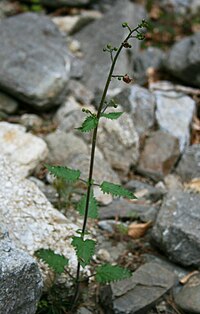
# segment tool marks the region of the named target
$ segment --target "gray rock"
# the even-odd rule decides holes
[[[13,95],[17,98],[40,109],[43,108],[53,106],[60,103],[66,90],[66,86],[70,75],[70,59],[67,53],[66,44],[64,40],[53,22],[48,17],[31,13],[26,13],[3,20],[0,24],[1,29],[0,40],[0,88]]]
[[[50,0],[41,0],[41,4],[42,4],[46,6],[55,8],[56,7],[68,6],[71,7],[71,6],[74,7],[80,7],[88,5],[91,1],[92,0],[58,0],[54,1]]]
[[[146,140],[144,149],[141,154],[138,166],[137,171],[144,175],[149,177],[156,181],[162,180],[164,177],[172,171],[174,165],[178,159],[180,154],[179,147],[178,139],[169,134],[162,131],[157,131],[152,133],[148,139]]]
[[[164,53],[161,49],[154,47],[148,47],[148,48],[144,50],[139,53],[134,57],[133,66],[134,74],[134,78],[136,82],[142,85],[148,82],[147,69],[152,68],[158,70],[162,68],[162,66],[165,54]]]
[[[107,206],[103,206],[99,208],[99,219],[101,220],[113,218],[117,218],[115,217],[126,219],[136,219],[140,218],[141,220],[146,222],[151,220],[152,221],[156,220],[157,211],[158,213],[158,208],[150,204],[146,203],[141,204],[139,203],[130,203],[128,200],[124,199],[117,199]]]
[[[114,169],[121,171],[123,173],[127,173],[131,165],[136,165],[139,155],[139,139],[138,134],[135,129],[134,124],[130,116],[125,112],[118,120],[101,119],[98,134],[98,146],[103,153],[106,159]]]
[[[147,263],[138,269],[137,269],[129,279],[127,279],[112,283],[108,286],[104,287],[101,292],[101,300],[103,305],[106,309],[106,313],[111,314],[111,313],[118,314],[139,314],[146,313],[158,300],[162,296],[168,292],[173,286],[177,277],[174,274],[158,264],[154,263]]]
[[[181,291],[176,294],[174,294],[174,300],[176,304],[179,308],[187,313],[196,313],[196,314],[200,313],[200,297],[199,299],[200,291],[200,275],[198,274],[194,274],[184,286]]]
[[[85,106],[90,105],[92,102],[94,98],[94,94],[89,90],[79,81],[74,80],[70,80],[68,86],[68,93],[74,97],[78,102]]]
[[[77,264],[75,252],[71,245],[71,237],[80,226],[72,222],[72,219],[66,218],[65,216],[55,209],[36,185],[36,184],[27,179],[24,179],[18,170],[17,165],[7,157],[5,158],[0,157],[0,170],[1,174],[0,179],[0,212],[1,222],[9,232],[10,237],[17,246],[32,255],[33,255],[35,251],[41,248],[49,248],[69,258],[69,268],[70,272],[75,273]],[[48,278],[49,271],[44,267],[41,268],[45,279]]]
[[[91,314],[93,313],[86,308],[82,306],[78,309],[78,310],[76,314]]]
[[[181,177],[183,181],[188,181],[194,179],[192,178],[196,178],[200,177],[200,144],[195,144],[186,148],[186,149],[180,160],[180,161],[176,169],[177,174]]]
[[[85,142],[80,138],[76,136],[71,132],[66,133],[62,131],[58,130],[54,132],[49,134],[45,137],[45,140],[47,144],[49,149],[48,160],[51,163],[66,166],[70,163],[71,159],[81,153],[85,154],[89,154],[89,150]]]
[[[199,209],[200,195],[196,194],[192,194],[179,190],[171,190],[167,195],[158,214],[156,222],[152,231],[153,243],[159,246],[170,259],[184,266],[189,266],[193,265],[198,266],[200,265],[200,238],[199,234],[200,216]]]
[[[164,61],[167,72],[168,71],[176,77],[184,82],[195,86],[200,87],[200,78],[199,74],[200,70],[200,56],[199,49],[200,33],[196,33],[196,34],[185,38],[174,44],[169,52],[166,57],[165,61]]]
[[[121,104],[124,109],[125,107],[125,111],[129,112],[134,124],[136,130],[141,137],[145,135],[155,124],[155,96],[150,92],[146,89],[141,87],[138,85],[134,85],[124,90],[120,93],[114,97],[115,101],[120,104]]]
[[[172,8],[170,7],[172,7],[175,12],[180,14],[184,14],[188,13],[188,11],[192,13],[197,13],[197,9],[198,11],[200,9],[200,5],[199,0],[161,0],[160,3],[163,8],[166,9],[166,7]]]
[[[37,115],[35,114],[30,114],[24,113],[26,114],[21,115],[19,122],[28,129],[36,129],[41,127],[43,123],[43,119]]]
[[[161,130],[167,132],[175,137],[179,139],[180,149],[181,153],[184,150],[185,146],[189,144],[190,140],[190,127],[195,109],[195,102],[192,98],[181,93],[173,92],[155,91],[154,93],[156,97],[156,105],[157,107],[156,112],[156,116],[157,122]]]
[[[144,9],[140,6],[132,3],[126,0],[122,1],[116,1],[115,5],[107,12],[103,18],[87,26],[81,31],[75,35],[75,38],[80,41],[82,50],[84,54],[85,62],[83,78],[85,85],[93,91],[97,88],[101,87],[103,89],[111,64],[108,53],[102,51],[105,46],[112,41],[112,46],[118,46],[124,39],[127,33],[125,29],[120,26],[124,21],[128,21],[130,24],[134,23],[133,27],[137,26],[145,16]],[[128,58],[127,51],[124,50],[121,54],[118,60],[115,72],[124,74],[129,72],[131,67],[130,62],[130,58]],[[112,79],[111,89],[112,88],[120,85],[120,81]],[[139,45],[138,41],[134,41],[134,51],[137,51]]]
[[[4,156],[12,162],[13,161],[18,164],[18,171],[22,172],[24,177],[28,175],[34,169],[35,169],[38,164],[46,158],[48,151],[46,143],[40,138],[35,136],[30,133],[26,133],[26,129],[24,126],[5,122],[0,122],[0,148],[1,146],[0,156]]]
[[[8,234],[2,226],[0,228],[0,312],[4,314],[34,314],[37,308],[37,304],[41,295],[43,283],[42,282],[42,278],[37,265],[36,261],[30,256],[26,253],[19,249],[15,247],[14,243],[9,239]]]
[[[11,114],[15,112],[16,112],[16,111],[18,107],[18,102],[14,99],[7,95],[1,92],[0,93],[0,111],[2,111],[6,113]]]
[[[130,180],[125,186],[125,187],[133,192],[139,199],[140,200],[144,199],[145,200],[149,200],[155,202],[156,202],[164,197],[162,196],[165,194],[163,190],[159,188],[157,188],[147,183],[142,182],[137,180]]]

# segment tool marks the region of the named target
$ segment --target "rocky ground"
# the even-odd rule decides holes
[[[199,1],[185,1],[171,0],[153,1],[105,0],[11,1],[3,0],[0,4],[0,215],[1,219],[0,232],[0,312],[5,314],[68,313],[62,302],[62,296],[71,297],[69,276],[59,278],[57,291],[49,291],[53,275],[44,263],[35,259],[34,252],[41,248],[49,248],[69,258],[69,270],[74,275],[76,271],[76,257],[71,244],[71,237],[81,225],[81,220],[74,208],[84,188],[56,181],[47,173],[43,163],[57,164],[80,169],[83,176],[87,179],[90,151],[90,135],[78,132],[75,128],[79,127],[85,117],[82,108],[97,108],[111,60],[102,50],[108,42],[117,45],[123,41],[126,32],[120,25],[126,21],[134,27],[144,18],[150,20],[154,28],[146,33],[146,42],[135,41],[131,53],[121,55],[115,73],[129,74],[135,81],[129,85],[114,79],[107,99],[113,99],[125,113],[116,121],[103,120],[99,128],[94,174],[95,181],[100,183],[104,180],[122,184],[137,196],[137,200],[131,201],[102,194],[97,185],[93,191],[99,203],[99,218],[95,222],[89,221],[90,230],[98,242],[92,265],[109,262],[127,267],[133,272],[132,278],[101,287],[91,280],[83,285],[81,298],[76,314],[104,314],[164,313],[171,314],[200,313],[200,145],[200,65],[199,42],[200,38]],[[84,271],[89,275],[92,268]],[[54,300],[48,303],[50,296]]]

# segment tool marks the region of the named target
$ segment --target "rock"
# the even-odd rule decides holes
[[[36,262],[33,258],[26,253],[19,249],[15,247],[14,243],[9,239],[8,234],[2,226],[0,228],[0,289],[1,293],[0,300],[0,312],[6,314],[28,314],[26,313],[34,314],[37,308],[37,304],[40,298],[42,290],[43,285],[41,275]]]
[[[74,7],[80,7],[88,5],[91,1],[92,0],[58,0],[54,1],[50,0],[41,0],[41,4],[42,4],[48,7],[53,7],[53,8],[65,6]]]
[[[164,193],[163,189],[157,188],[147,183],[142,182],[137,180],[130,180],[125,186],[125,187],[133,192],[139,200],[149,200],[153,202],[157,202],[159,200],[163,198]]]
[[[108,54],[102,51],[106,44],[110,43],[112,41],[112,46],[118,46],[124,39],[127,33],[127,31],[120,25],[125,21],[135,21],[133,27],[137,26],[145,16],[144,10],[141,6],[134,4],[126,0],[124,1],[116,1],[115,5],[113,5],[112,9],[107,12],[104,17],[90,24],[83,29],[79,33],[75,34],[75,39],[79,40],[81,44],[81,50],[83,51],[85,62],[84,71],[82,80],[87,87],[93,91],[97,88],[101,87],[103,89],[111,64]],[[131,67],[130,60],[127,55],[127,51],[124,50],[118,60],[115,71],[117,73],[128,73]],[[111,89],[120,85],[120,81],[112,79]],[[139,45],[138,41],[134,41],[134,51],[137,51]]]
[[[131,165],[136,165],[139,155],[139,139],[132,120],[130,116],[125,112],[118,120],[101,119],[100,124],[98,135],[98,146],[103,153],[106,159],[110,164],[113,168],[126,173],[128,172]]]
[[[16,112],[16,111],[18,107],[18,102],[9,96],[1,92],[0,93],[0,111],[2,111],[6,113],[11,114],[15,112]]]
[[[8,122],[0,122],[0,143],[1,151],[0,155],[9,158],[10,162],[15,161],[19,170],[19,171],[23,173],[24,177],[28,174],[42,161],[47,157],[48,151],[46,143],[40,138],[35,136],[30,133],[26,133],[25,127],[20,125],[7,123]]]
[[[71,132],[66,133],[62,131],[58,130],[54,131],[56,132],[50,133],[45,137],[45,140],[49,148],[48,161],[49,162],[56,165],[68,166],[68,165],[72,159],[74,157],[81,153],[85,154],[89,154],[89,150],[85,142],[80,138],[76,136]]]
[[[178,92],[173,91],[169,92],[159,91],[155,91],[154,93],[156,97],[156,105],[157,107],[156,112],[156,116],[157,122],[161,130],[167,132],[175,137],[179,139],[180,149],[181,153],[185,147],[189,144],[190,140],[190,127],[195,109],[195,104],[194,100],[190,97]]]
[[[60,104],[66,91],[66,87],[70,73],[70,59],[66,48],[66,44],[60,33],[53,22],[46,16],[39,15],[32,13],[25,13],[3,20],[0,24],[1,29],[0,40],[0,88],[13,95],[17,98],[39,109],[42,109]]]
[[[93,178],[95,182],[96,183],[100,184],[104,181],[107,181],[119,184],[119,179],[118,175],[114,172],[108,163],[104,158],[99,155],[96,154],[94,163]],[[89,169],[90,156],[83,154],[79,154],[72,159],[69,166],[75,169],[79,169],[81,172],[82,178],[86,179],[87,181]]]
[[[156,181],[163,179],[166,175],[170,173],[174,166],[180,155],[178,139],[169,134],[162,131],[158,131],[151,133],[150,137],[146,140],[144,149],[141,154],[138,166],[137,167],[137,171],[142,174],[147,176]]]
[[[86,308],[82,306],[78,309],[78,310],[76,314],[91,314],[93,313]]]
[[[187,147],[182,156],[176,169],[176,173],[180,176],[183,181],[188,181],[193,179],[194,178],[200,177],[200,144],[194,144],[188,147]]]
[[[101,301],[103,306],[105,307],[108,314],[114,313],[117,314],[127,314],[146,313],[158,300],[162,296],[168,292],[173,286],[175,282],[176,278],[174,274],[166,269],[155,263],[146,263],[134,272],[130,278],[116,282],[111,283],[110,285],[103,288],[101,292]]]
[[[187,313],[196,313],[196,314],[200,313],[200,297],[199,299],[200,291],[200,274],[197,274],[192,276],[189,280],[177,294],[174,294],[174,300],[176,304],[179,308]]]
[[[166,7],[173,8],[174,11],[179,14],[188,14],[188,12],[195,13],[193,14],[197,13],[198,9],[200,9],[200,4],[198,0],[161,0],[160,3],[163,8],[166,9]]]
[[[123,105],[123,109],[125,106],[125,111],[129,112],[132,119],[134,123],[135,128],[139,135],[141,137],[148,133],[150,129],[152,129],[155,123],[155,96],[150,92],[146,89],[141,87],[138,85],[134,85],[127,89],[123,90],[123,91],[114,97],[115,101]]]
[[[80,82],[76,80],[70,80],[68,86],[68,93],[74,97],[78,103],[80,103],[84,106],[91,105],[92,102],[94,98],[94,94],[90,91]]]
[[[17,246],[32,255],[37,250],[41,248],[49,248],[66,257],[69,258],[69,271],[75,274],[77,264],[75,251],[71,245],[71,238],[80,227],[79,225],[75,225],[72,220],[67,218],[53,207],[36,185],[28,179],[24,179],[18,171],[15,163],[10,161],[9,158],[0,158],[0,170],[1,174],[0,181],[0,209],[1,223],[5,226],[9,233],[10,237]],[[44,275],[46,274],[43,269]]]
[[[158,208],[150,204],[146,203],[141,204],[139,203],[132,203],[127,200],[123,199],[117,199],[107,206],[101,206],[99,209],[99,219],[101,220],[113,218],[117,218],[115,217],[126,219],[136,219],[140,218],[141,220],[146,222],[151,220],[152,221],[156,220],[157,211],[158,213]]]
[[[153,243],[159,246],[160,249],[173,261],[185,266],[200,266],[200,261],[199,257],[200,251],[200,239],[199,232],[200,216],[199,209],[200,195],[186,192],[179,189],[174,191],[174,189],[169,191],[164,200],[156,220],[152,233]]]
[[[200,59],[199,48],[200,32],[194,35],[186,37],[178,42],[174,44],[169,52],[166,56],[164,63],[166,70],[170,72],[170,73],[184,82],[195,86],[200,87],[200,79],[199,75],[200,67]]]
[[[160,70],[161,69],[165,54],[164,53],[161,49],[154,47],[148,47],[148,48],[144,50],[139,52],[135,57],[133,63],[134,76],[134,80],[138,83],[142,85],[143,85],[148,82],[148,77],[147,72],[149,68],[152,68],[156,70]]]
[[[100,12],[96,11],[83,11],[80,15],[70,16],[63,16],[53,17],[52,20],[58,27],[61,32],[67,33],[70,35],[71,35],[79,31],[88,24],[89,24],[94,21],[94,20],[102,17],[102,15]]]
[[[19,122],[28,129],[35,129],[39,128],[43,125],[43,121],[42,118],[35,114],[23,114],[22,116],[21,114],[20,120]]]

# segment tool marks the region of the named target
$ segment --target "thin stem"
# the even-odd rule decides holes
[[[82,239],[84,239],[84,236],[86,228],[88,216],[89,206],[90,197],[91,189],[93,184],[92,179],[93,175],[94,161],[96,144],[97,136],[97,132],[100,118],[107,93],[111,80],[115,66],[117,60],[121,51],[124,46],[123,45],[124,41],[126,41],[130,38],[132,34],[140,28],[138,25],[136,28],[132,30],[129,27],[129,34],[121,44],[115,55],[112,59],[112,63],[110,69],[105,85],[102,96],[97,113],[97,121],[98,119],[97,125],[93,132],[92,141],[91,153],[90,164],[89,169],[88,184],[85,209],[84,218],[81,235]],[[79,280],[80,274],[80,263],[79,261],[77,266],[76,281],[76,285],[74,297],[72,303],[72,308],[74,308],[74,306],[77,300],[79,292],[80,278]]]

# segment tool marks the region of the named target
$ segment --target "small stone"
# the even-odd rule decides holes
[[[34,114],[24,114],[20,117],[20,121],[18,121],[28,129],[36,128],[40,128],[42,126],[43,122],[42,117],[41,119],[38,115]]]
[[[180,155],[178,139],[169,134],[162,131],[157,131],[150,134],[150,137],[146,140],[144,149],[141,154],[138,166],[137,171],[146,176],[147,176],[156,181],[158,181],[162,179],[168,174],[172,171],[173,167],[178,159]]]
[[[18,168],[23,176],[27,176],[38,164],[46,158],[48,151],[46,143],[40,138],[35,136],[30,133],[26,133],[25,127],[20,125],[4,122],[0,122],[0,138],[1,154],[10,160],[15,162],[18,164]]]
[[[98,250],[97,254],[97,258],[101,260],[102,261],[106,262],[110,262],[111,259],[110,254],[107,250],[103,249],[99,249],[101,250]]]
[[[182,310],[188,313],[196,313],[196,314],[200,313],[200,297],[199,299],[200,291],[200,274],[195,274],[197,275],[193,275],[180,291],[176,294],[174,294],[174,300],[177,306]]]
[[[0,93],[0,111],[2,111],[6,113],[11,114],[15,112],[16,112],[16,111],[18,107],[18,102],[14,99],[7,95],[1,92]]]
[[[187,147],[182,156],[180,160],[176,169],[176,173],[180,176],[183,181],[187,181],[200,177],[200,144],[194,144],[188,147]]]

